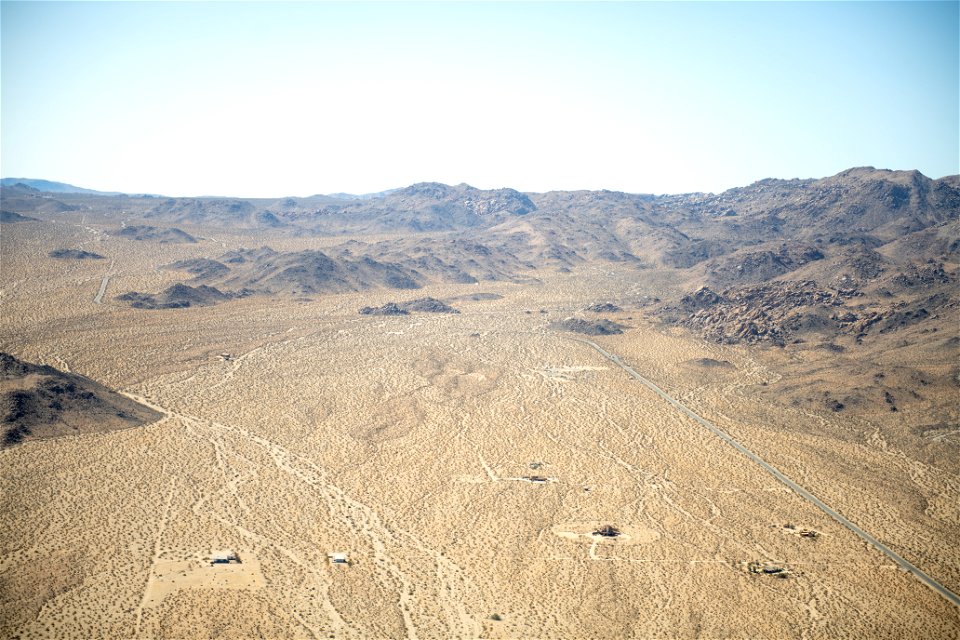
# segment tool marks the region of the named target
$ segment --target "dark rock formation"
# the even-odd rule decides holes
[[[74,259],[78,260],[89,259],[94,259],[98,260],[105,259],[105,257],[96,253],[86,251],[77,249],[57,249],[50,252],[48,255],[53,258],[60,259]]]
[[[52,367],[25,362],[7,353],[0,353],[0,425],[3,448],[31,440],[112,430],[142,425],[160,419],[160,414],[83,376],[60,371]]]
[[[578,318],[566,318],[564,320],[551,324],[551,328],[594,336],[622,334],[624,329],[629,328],[624,325],[604,319],[598,320],[586,320]]]

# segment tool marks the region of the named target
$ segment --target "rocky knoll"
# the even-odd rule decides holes
[[[48,255],[53,258],[60,259],[74,259],[78,260],[91,259],[99,260],[106,259],[101,255],[96,253],[78,249],[57,249],[50,252]]]
[[[6,447],[31,440],[114,430],[147,424],[163,417],[159,413],[111,390],[100,384],[83,376],[60,371],[52,367],[25,362],[7,353],[0,353],[0,428],[2,432],[2,446]]]
[[[460,314],[458,310],[443,302],[431,297],[427,297],[401,303],[389,302],[379,307],[364,307],[360,309],[359,313],[363,315],[407,315],[412,312],[433,313],[439,313]]]
[[[224,292],[214,287],[204,285],[194,286],[178,283],[157,294],[153,294],[137,292],[129,292],[115,297],[119,301],[129,303],[132,308],[153,310],[160,309],[175,309],[202,306],[209,306],[248,295],[249,291]]]
[[[573,317],[569,317],[549,325],[554,329],[572,332],[592,336],[615,335],[622,334],[626,326],[606,319],[594,320],[587,320]]]
[[[123,227],[112,232],[112,235],[139,241],[152,241],[162,243],[196,243],[197,241],[193,236],[176,227],[162,228],[146,225],[135,225]]]

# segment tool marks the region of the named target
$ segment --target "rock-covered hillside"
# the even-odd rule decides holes
[[[2,430],[0,446],[5,447],[33,440],[114,430],[143,425],[158,420],[161,414],[81,375],[61,371],[52,367],[25,362],[7,353],[0,353],[0,424]]]

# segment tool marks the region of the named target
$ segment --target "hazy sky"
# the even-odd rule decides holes
[[[2,176],[54,179],[96,189],[186,195],[284,196],[344,191],[362,193],[427,181],[529,190],[604,188],[636,192],[718,191],[766,177],[821,177],[858,165],[919,170],[933,178],[960,172],[960,56],[958,3],[428,3],[348,4],[326,3],[3,3],[2,8]]]

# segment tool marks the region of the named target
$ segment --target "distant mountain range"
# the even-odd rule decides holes
[[[70,184],[59,182],[40,179],[18,178],[2,178],[0,181],[0,186],[5,187],[11,187],[19,184],[41,192],[54,193],[70,193],[96,195],[121,195],[117,192],[107,192],[99,191],[78,187]]]
[[[328,197],[333,198],[349,200],[367,200],[381,198],[385,197],[400,189],[391,189],[373,193],[361,194],[354,194],[338,192],[338,193],[327,194]]]
[[[563,191],[527,194],[511,189],[483,190],[464,184],[421,183],[372,195],[267,199],[112,196],[87,192],[42,193],[23,181],[2,189],[3,224],[43,224],[44,216],[66,217],[82,212],[125,216],[126,227],[105,230],[113,236],[146,242],[199,243],[189,232],[206,235],[219,229],[243,230],[253,237],[341,237],[340,243],[326,241],[323,250],[277,251],[261,245],[238,251],[210,253],[169,266],[194,276],[183,286],[207,289],[178,290],[169,295],[133,292],[144,306],[163,307],[220,303],[242,294],[316,295],[373,288],[416,289],[434,282],[466,283],[496,281],[528,282],[551,272],[569,272],[586,265],[613,263],[636,270],[662,270],[686,297],[665,302],[660,316],[718,341],[787,343],[813,332],[860,336],[924,322],[927,317],[955,315],[958,307],[957,268],[960,258],[960,176],[932,180],[916,171],[892,171],[861,167],[818,180],[763,180],[719,194],[642,195],[607,191]]]

